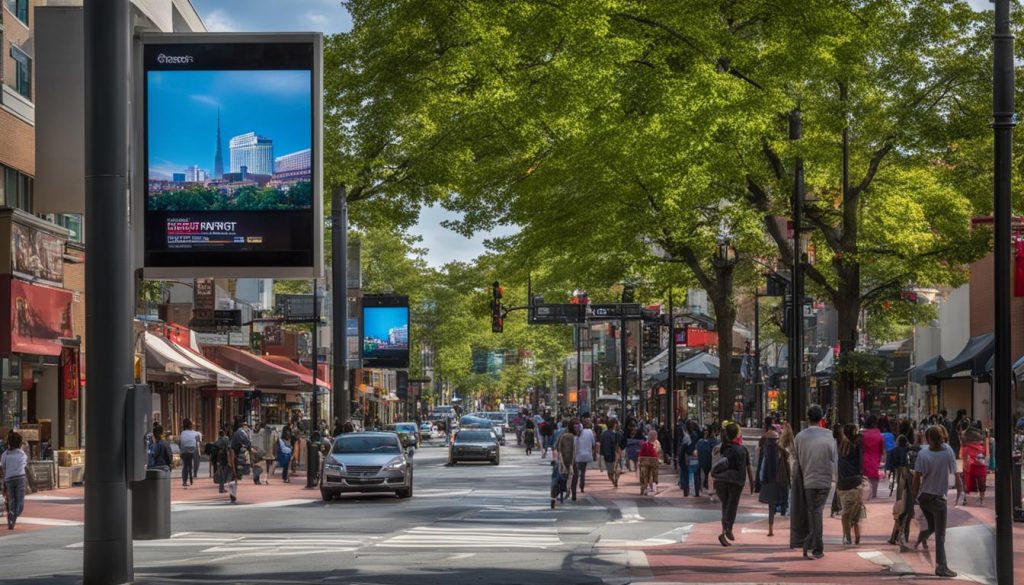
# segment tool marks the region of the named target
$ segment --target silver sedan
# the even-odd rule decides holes
[[[323,500],[328,501],[341,493],[352,492],[394,492],[400,499],[413,496],[413,470],[412,461],[403,448],[397,434],[386,432],[343,433],[334,440],[330,454],[324,460],[321,474],[320,489]]]

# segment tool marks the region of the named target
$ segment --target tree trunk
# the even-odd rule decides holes
[[[857,345],[859,316],[861,305],[859,291],[859,287],[853,289],[849,284],[840,288],[835,300],[835,306],[838,318],[838,336],[840,348],[839,357],[836,366],[837,372],[839,363],[843,362],[845,357],[854,351]],[[836,422],[849,423],[854,422],[853,410],[855,387],[852,375],[847,373],[838,375],[835,396]]]

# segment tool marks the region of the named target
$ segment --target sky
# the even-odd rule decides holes
[[[212,175],[216,148],[216,129],[218,108],[221,116],[223,170],[228,171],[230,160],[228,143],[232,137],[249,132],[270,138],[273,142],[275,157],[311,147],[311,87],[309,71],[150,71],[148,75],[149,122],[148,126],[150,178],[171,179],[171,172],[183,172],[187,166],[197,165]]]
[[[364,310],[364,336],[387,340],[389,331],[394,328],[399,328],[404,326],[408,326],[408,307],[366,307]]]
[[[282,10],[282,0],[191,0],[209,30],[220,32],[320,31],[326,33],[346,32],[351,29],[351,19],[338,0],[287,0],[288,10]],[[457,219],[459,215],[439,207],[430,207],[422,211],[419,223],[409,231],[423,238],[422,246],[428,250],[426,260],[432,267],[439,267],[451,261],[469,261],[485,252],[484,239],[499,235],[506,235],[514,230],[507,228],[466,238],[441,226],[441,222],[448,219]],[[205,154],[212,167],[213,151]],[[215,138],[210,138],[208,144],[215,145]],[[225,149],[225,167],[228,154]],[[228,138],[226,127],[223,131]]]

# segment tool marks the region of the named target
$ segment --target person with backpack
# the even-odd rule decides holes
[[[153,440],[151,448],[150,464],[147,466],[151,468],[162,467],[169,471],[173,460],[173,455],[169,445],[163,438],[163,428],[158,426],[153,429]]]
[[[182,423],[183,430],[178,438],[182,467],[181,477],[183,487],[186,488],[190,485],[194,484],[195,472],[195,462],[199,455],[199,449],[202,439],[201,434],[193,429],[193,424],[190,418],[185,418]]]
[[[540,431],[542,442],[542,459],[546,459],[548,454],[549,449],[553,448],[553,437],[555,430],[555,426],[550,416],[547,416],[540,426]]]
[[[532,454],[536,438],[535,425],[533,420],[529,418],[525,418],[525,427],[523,431],[523,440],[525,444],[525,451],[527,456],[533,455]]]
[[[235,475],[234,452],[227,434],[231,431],[231,424],[225,424],[219,435],[218,439],[214,444],[214,448],[213,461],[216,469],[215,474],[215,480],[218,485],[218,493],[229,493],[230,484],[237,484]],[[237,497],[233,491],[230,496],[233,503]]]
[[[695,449],[701,476],[702,486],[705,490],[710,490],[708,480],[712,466],[712,454],[719,444],[716,429],[713,425],[706,425],[704,432],[704,436],[698,442]],[[715,497],[712,491],[712,498]]]
[[[749,480],[750,493],[754,494],[754,479],[747,449],[736,441],[740,438],[740,426],[734,422],[727,422],[723,428],[723,439],[717,459],[713,463],[711,473],[715,490],[721,502],[722,512],[721,522],[723,530],[718,537],[719,543],[724,547],[732,546],[730,541],[736,540],[732,529],[735,523],[739,503],[744,485]]]

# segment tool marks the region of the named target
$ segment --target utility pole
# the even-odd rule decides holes
[[[579,405],[582,392],[582,355],[583,333],[583,328],[586,324],[579,324],[576,329],[577,333],[577,348],[577,404]]]
[[[1013,482],[1021,479],[1013,472],[1012,449],[1014,428],[1011,415],[1013,407],[1013,389],[1010,378],[1011,363],[1010,248],[1011,209],[1012,135],[1016,123],[1014,111],[1014,38],[1010,28],[1010,0],[995,0],[995,19],[993,76],[994,184],[994,284],[995,323],[994,380],[996,422],[996,465],[1001,472],[996,475],[996,581],[1001,584],[1014,582],[1013,521],[1015,503],[1012,498]]]
[[[669,329],[668,356],[668,411],[666,419],[673,441],[672,448],[676,445],[675,431],[678,406],[678,397],[676,391],[676,374],[677,360],[675,338],[675,322],[673,289],[669,288],[668,305]]]
[[[332,303],[333,325],[332,333],[333,357],[332,386],[333,416],[343,424],[351,419],[351,400],[348,386],[347,307],[347,203],[345,186],[334,188],[332,195]]]
[[[89,378],[86,441],[90,447],[90,463],[86,469],[83,581],[92,585],[119,584],[133,582],[133,544],[131,536],[130,495],[126,462],[126,440],[141,441],[142,437],[125,437],[127,384],[133,384],[133,313],[130,227],[128,210],[129,112],[128,108],[130,36],[128,0],[84,0],[85,119],[85,211],[88,218],[87,233],[91,261],[86,263],[86,290],[90,296],[86,314],[87,343],[102,349],[88,352],[86,364]]]
[[[791,303],[790,344],[790,366],[789,419],[795,432],[799,432],[805,409],[803,391],[803,323],[804,289],[802,235],[802,208],[804,201],[804,175],[803,160],[801,156],[797,156],[794,163],[794,174],[792,198],[793,240],[793,254],[792,281],[790,289]],[[801,111],[795,108],[789,115],[789,140],[798,141],[802,136]]]
[[[313,316],[311,327],[311,358],[313,389],[311,400],[310,429],[307,444],[308,446],[307,457],[306,488],[316,487],[319,462],[318,452],[319,442],[319,411],[317,382],[318,358],[318,345],[317,340],[319,316],[319,309],[317,295],[317,281],[314,277],[312,281],[313,298],[312,296]]]

